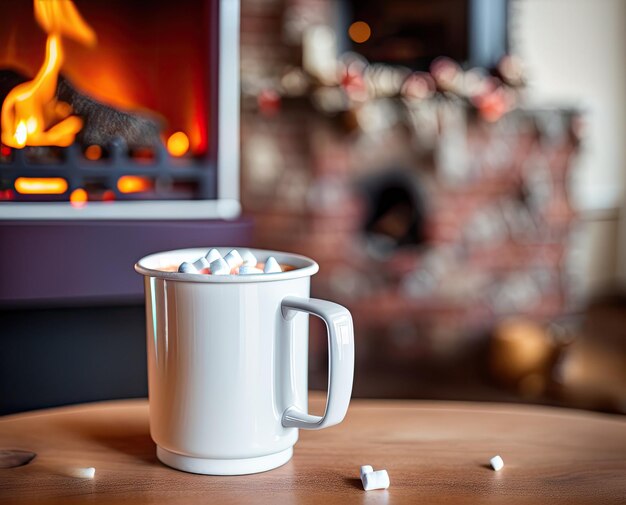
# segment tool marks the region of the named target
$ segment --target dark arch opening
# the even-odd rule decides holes
[[[362,229],[370,248],[374,253],[386,255],[401,247],[421,245],[425,240],[425,207],[418,177],[407,170],[396,169],[368,177],[359,183],[358,189],[366,204],[366,211]]]

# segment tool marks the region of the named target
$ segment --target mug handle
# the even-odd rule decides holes
[[[321,318],[326,324],[328,334],[329,356],[329,379],[326,408],[323,417],[311,415],[295,406],[287,407],[282,416],[282,426],[313,430],[329,427],[339,423],[344,419],[349,405],[352,389],[354,369],[354,334],[352,318],[350,312],[343,306],[324,300],[288,296],[282,300],[281,307],[282,316],[287,321],[291,321],[298,311],[306,312]]]

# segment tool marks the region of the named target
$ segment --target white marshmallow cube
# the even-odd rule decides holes
[[[225,257],[224,255],[224,259],[232,269],[239,267],[243,264],[243,259],[239,253],[236,249],[232,249]]]
[[[198,273],[198,271],[196,267],[191,263],[187,262],[182,262],[184,263],[181,263],[178,269],[179,274],[180,273]]]
[[[201,257],[193,263],[193,265],[196,269],[200,271],[201,270],[206,269],[210,267],[210,263],[205,257]]]
[[[498,471],[502,469],[504,467],[504,463],[502,458],[498,455],[497,455],[490,459],[490,464],[494,471]]]
[[[231,271],[230,265],[222,258],[218,258],[218,259],[210,263],[210,270],[212,275],[229,275]]]
[[[87,468],[73,468],[68,471],[69,475],[76,478],[89,479],[93,479],[95,475],[95,467],[89,467]]]
[[[362,481],[365,474],[373,472],[373,467],[369,465],[364,465],[360,467],[360,477]]]
[[[275,273],[282,272],[282,270],[279,264],[276,259],[272,256],[271,256],[266,260],[264,268],[264,273]]]
[[[208,252],[205,256],[205,257],[209,263],[210,263],[222,257],[220,253],[217,249],[213,248],[208,251]]]
[[[255,267],[257,264],[257,259],[252,252],[248,250],[244,250],[241,256],[243,260],[243,264],[244,266]]]
[[[367,491],[381,489],[387,489],[390,485],[390,481],[389,476],[386,470],[380,470],[367,473],[363,476],[362,481],[364,490]]]
[[[246,266],[244,263],[239,269],[239,274],[242,275],[263,274],[264,272],[260,269],[253,266]]]

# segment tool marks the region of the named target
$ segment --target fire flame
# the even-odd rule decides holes
[[[35,17],[38,23],[48,35],[44,62],[33,80],[22,83],[11,90],[3,103],[1,112],[2,130],[1,139],[3,144],[16,148],[22,148],[27,145],[36,146],[52,145],[69,146],[82,127],[82,120],[73,114],[69,104],[56,100],[56,91],[59,72],[63,63],[64,55],[62,37],[66,36],[88,46],[94,45],[96,41],[96,34],[83,19],[71,0],[34,0]]]

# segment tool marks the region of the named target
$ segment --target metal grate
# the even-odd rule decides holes
[[[216,198],[216,167],[207,158],[173,158],[162,144],[148,150],[143,150],[140,157],[128,149],[122,140],[115,140],[104,148],[105,155],[97,160],[87,159],[83,153],[82,147],[76,143],[66,148],[53,148],[43,152],[40,148],[8,149],[4,147],[4,153],[0,160],[0,185],[5,199],[16,201],[67,201],[72,191],[78,188],[88,189],[97,187],[104,191],[112,191],[116,200],[163,200],[180,199],[187,200]],[[6,193],[15,189],[15,181],[19,178],[64,178],[69,188],[64,193],[55,195]],[[125,176],[137,176],[152,182],[150,190],[125,193],[118,188],[118,181]]]

